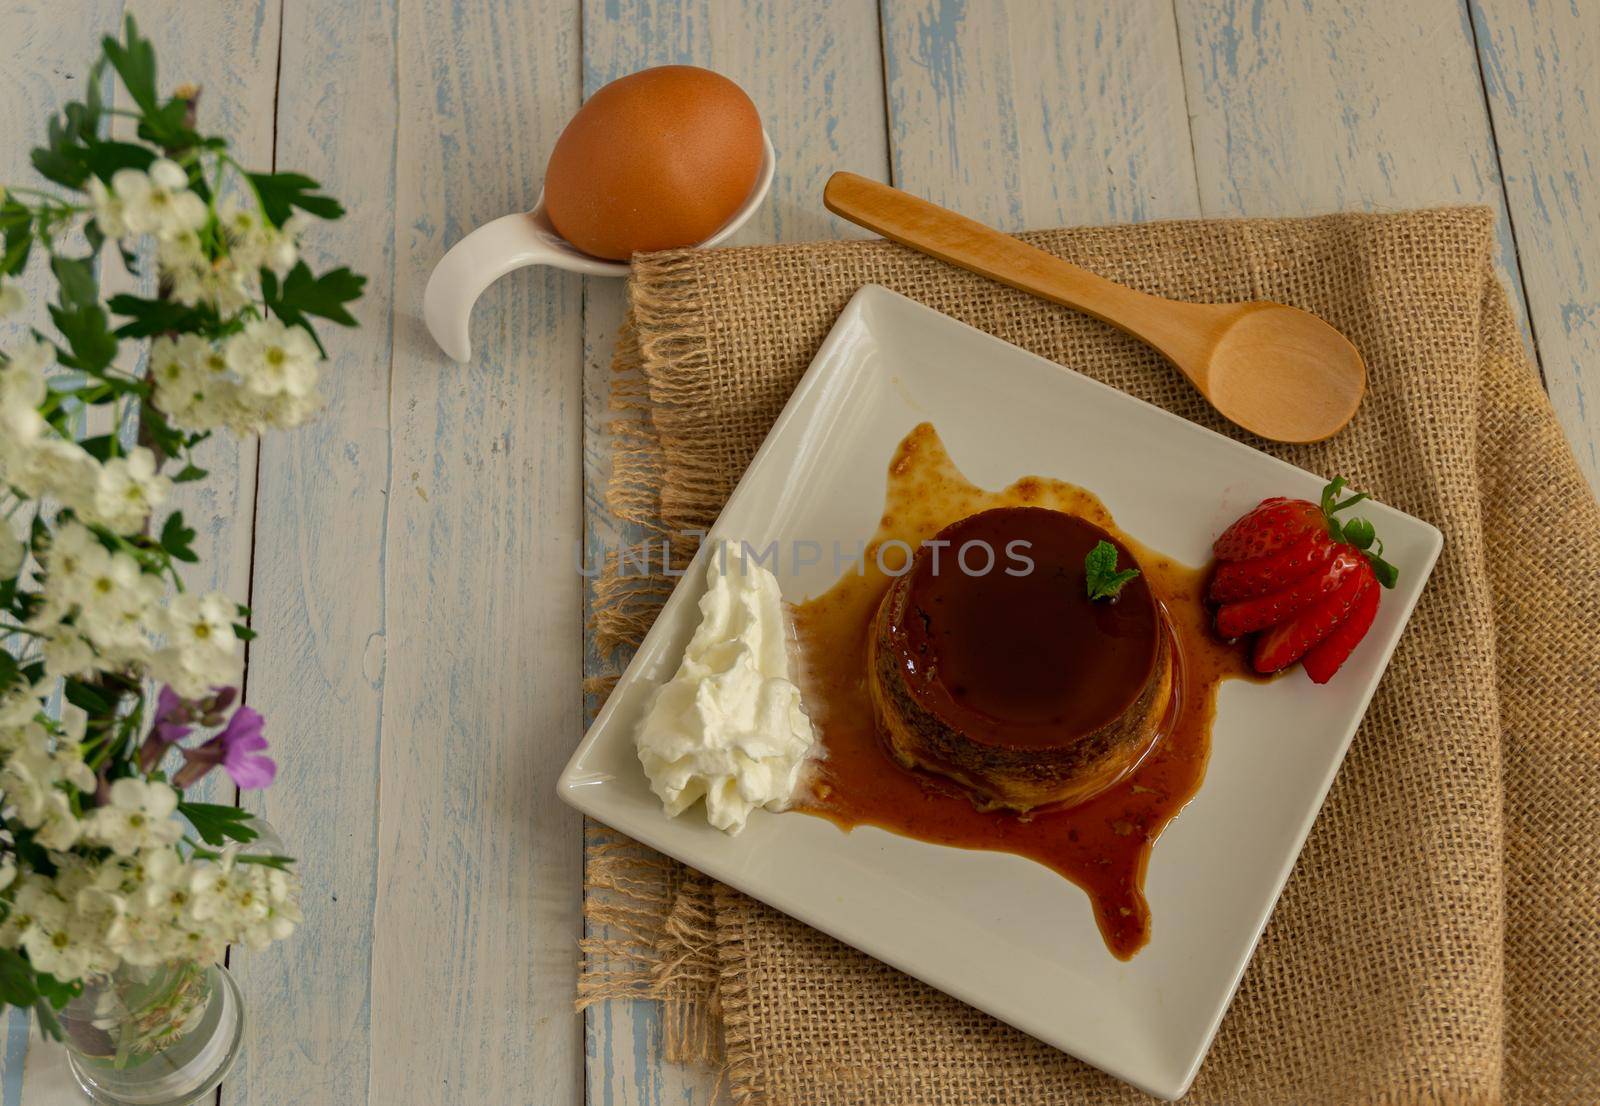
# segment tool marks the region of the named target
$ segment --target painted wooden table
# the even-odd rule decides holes
[[[242,447],[215,444],[206,496],[188,500],[214,581],[256,608],[246,696],[267,715],[281,771],[271,791],[244,797],[279,827],[303,861],[306,926],[290,943],[233,959],[252,1017],[249,1055],[220,1093],[223,1104],[639,1104],[708,1102],[714,1077],[661,1066],[653,1010],[623,1003],[572,1013],[580,917],[581,820],[554,799],[554,781],[586,721],[580,678],[616,670],[587,640],[579,552],[613,536],[603,503],[607,370],[622,303],[619,283],[528,269],[492,288],[477,309],[472,366],[447,364],[420,326],[420,294],[432,263],[470,227],[532,202],[553,139],[586,95],[628,71],[673,61],[711,66],[740,81],[760,106],[780,164],[771,199],[739,241],[797,240],[854,233],[821,210],[821,184],[837,168],[882,178],[1004,228],[1204,216],[1275,215],[1474,202],[1499,212],[1499,265],[1559,416],[1589,477],[1600,488],[1600,0],[1256,0],[990,0],[680,0],[139,0],[135,12],[158,45],[166,82],[199,81],[206,123],[236,135],[246,162],[312,173],[352,211],[309,246],[371,275],[360,331],[336,336],[327,415],[309,428]],[[9,0],[0,10],[0,180],[19,179],[48,112],[76,92],[99,35],[121,21],[121,0]],[[75,1102],[58,1049],[36,1043],[13,1012],[0,1054],[0,1106]]]

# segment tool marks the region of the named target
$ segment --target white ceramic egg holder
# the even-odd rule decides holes
[[[593,276],[626,277],[631,270],[630,262],[604,260],[580,251],[558,234],[547,216],[542,188],[532,211],[506,215],[473,230],[453,246],[435,266],[423,294],[423,317],[430,334],[449,357],[461,363],[471,359],[469,324],[473,304],[491,283],[513,270],[532,265],[544,265]],[[763,160],[755,184],[743,204],[718,231],[697,246],[713,246],[729,238],[756,212],[769,191],[775,171],[775,151],[769,138],[763,130]]]

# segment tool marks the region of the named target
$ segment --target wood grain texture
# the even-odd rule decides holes
[[[1515,0],[1472,0],[1470,5],[1484,85],[1488,97],[1533,330],[1548,393],[1592,487],[1600,493],[1600,235],[1595,232],[1600,223],[1600,13],[1591,2],[1525,3]]]
[[[581,1021],[571,1006],[580,922],[580,817],[555,799],[555,784],[579,727],[581,579],[573,567],[581,520],[581,297],[576,276],[533,268],[500,283],[482,300],[472,365],[451,365],[434,346],[416,316],[427,274],[447,246],[477,223],[529,206],[549,146],[579,103],[579,12],[563,0],[473,3],[403,0],[399,24],[399,114],[394,353],[390,408],[393,469],[389,492],[385,581],[387,655],[381,749],[381,797],[372,1009],[374,1060],[368,1100],[378,1104],[576,1102],[582,1091]]]
[[[1176,6],[1202,212],[1207,216],[1289,216],[1343,210],[1386,210],[1454,203],[1483,203],[1497,210],[1498,264],[1520,320],[1526,319],[1521,282],[1468,18],[1460,0],[1420,0],[1404,4],[1347,4],[1334,0],[1177,0]]]
[[[895,185],[1002,229],[1192,217],[1199,213],[1172,7],[1168,0],[1092,4],[1023,0],[970,4],[947,0],[883,0],[883,33]]]
[[[389,480],[388,402],[393,278],[395,93],[394,12],[393,6],[295,2],[283,11],[276,164],[316,177],[350,209],[344,221],[311,227],[303,241],[307,259],[318,270],[336,259],[369,276],[366,298],[356,306],[362,329],[332,335],[322,388],[329,402],[320,419],[292,433],[268,435],[261,447],[253,594],[257,640],[250,656],[248,700],[265,715],[279,769],[274,787],[246,795],[246,805],[272,821],[299,862],[306,922],[294,939],[257,954],[235,949],[232,959],[254,1025],[249,1049],[223,1089],[223,1103],[365,1103],[372,1064],[371,963],[376,895],[378,770],[383,673],[385,497]]]
[[[866,233],[822,210],[821,186],[833,169],[848,168],[881,178],[888,175],[878,19],[871,6],[855,0],[832,0],[800,5],[771,0],[692,0],[623,4],[586,0],[583,6],[584,96],[619,76],[658,64],[694,64],[713,68],[739,82],[755,102],[777,153],[777,174],[768,200],[734,240],[735,244],[823,238]],[[661,1063],[660,1023],[654,1004],[613,1001],[589,1010],[586,1017],[587,1101],[608,1106],[681,1103],[705,1106],[717,1084],[713,1073]],[[611,355],[623,311],[623,284],[593,277],[584,286],[584,534],[589,554],[639,537],[636,530],[619,526],[603,505],[610,470],[609,407]],[[628,657],[602,655],[585,623],[584,675],[601,676],[618,673]]]

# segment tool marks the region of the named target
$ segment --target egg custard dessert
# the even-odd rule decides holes
[[[1131,771],[1157,738],[1173,695],[1173,650],[1153,593],[1132,555],[1101,527],[1071,513],[1040,507],[1001,507],[953,522],[917,551],[909,571],[895,579],[878,608],[868,637],[868,683],[881,736],[901,765],[941,775],[964,787],[978,807],[1026,811],[1049,804],[1075,805],[1105,791]],[[1094,550],[1109,546],[1125,574],[1114,595],[1094,597],[1085,582],[1085,565]]]
[[[830,589],[793,609],[801,691],[822,751],[792,809],[829,820],[846,831],[868,825],[940,845],[1014,853],[1043,865],[1084,889],[1109,951],[1126,960],[1151,939],[1151,918],[1141,885],[1154,842],[1198,789],[1205,773],[1217,686],[1247,671],[1240,654],[1212,635],[1205,599],[1206,574],[1152,550],[1121,529],[1106,506],[1089,490],[1060,480],[1028,475],[997,491],[978,487],[961,474],[933,427],[925,422],[906,435],[889,461],[886,503],[858,568],[845,569]]]

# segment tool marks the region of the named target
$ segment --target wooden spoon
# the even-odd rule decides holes
[[[848,172],[836,172],[827,183],[823,199],[828,210],[899,243],[1055,303],[1075,308],[1140,338],[1168,358],[1226,418],[1260,437],[1291,443],[1317,442],[1339,432],[1353,416],[1365,391],[1366,370],[1357,349],[1332,326],[1308,312],[1272,302],[1204,304],[1170,300],[1130,289],[1077,267],[1017,239],[894,188]]]

